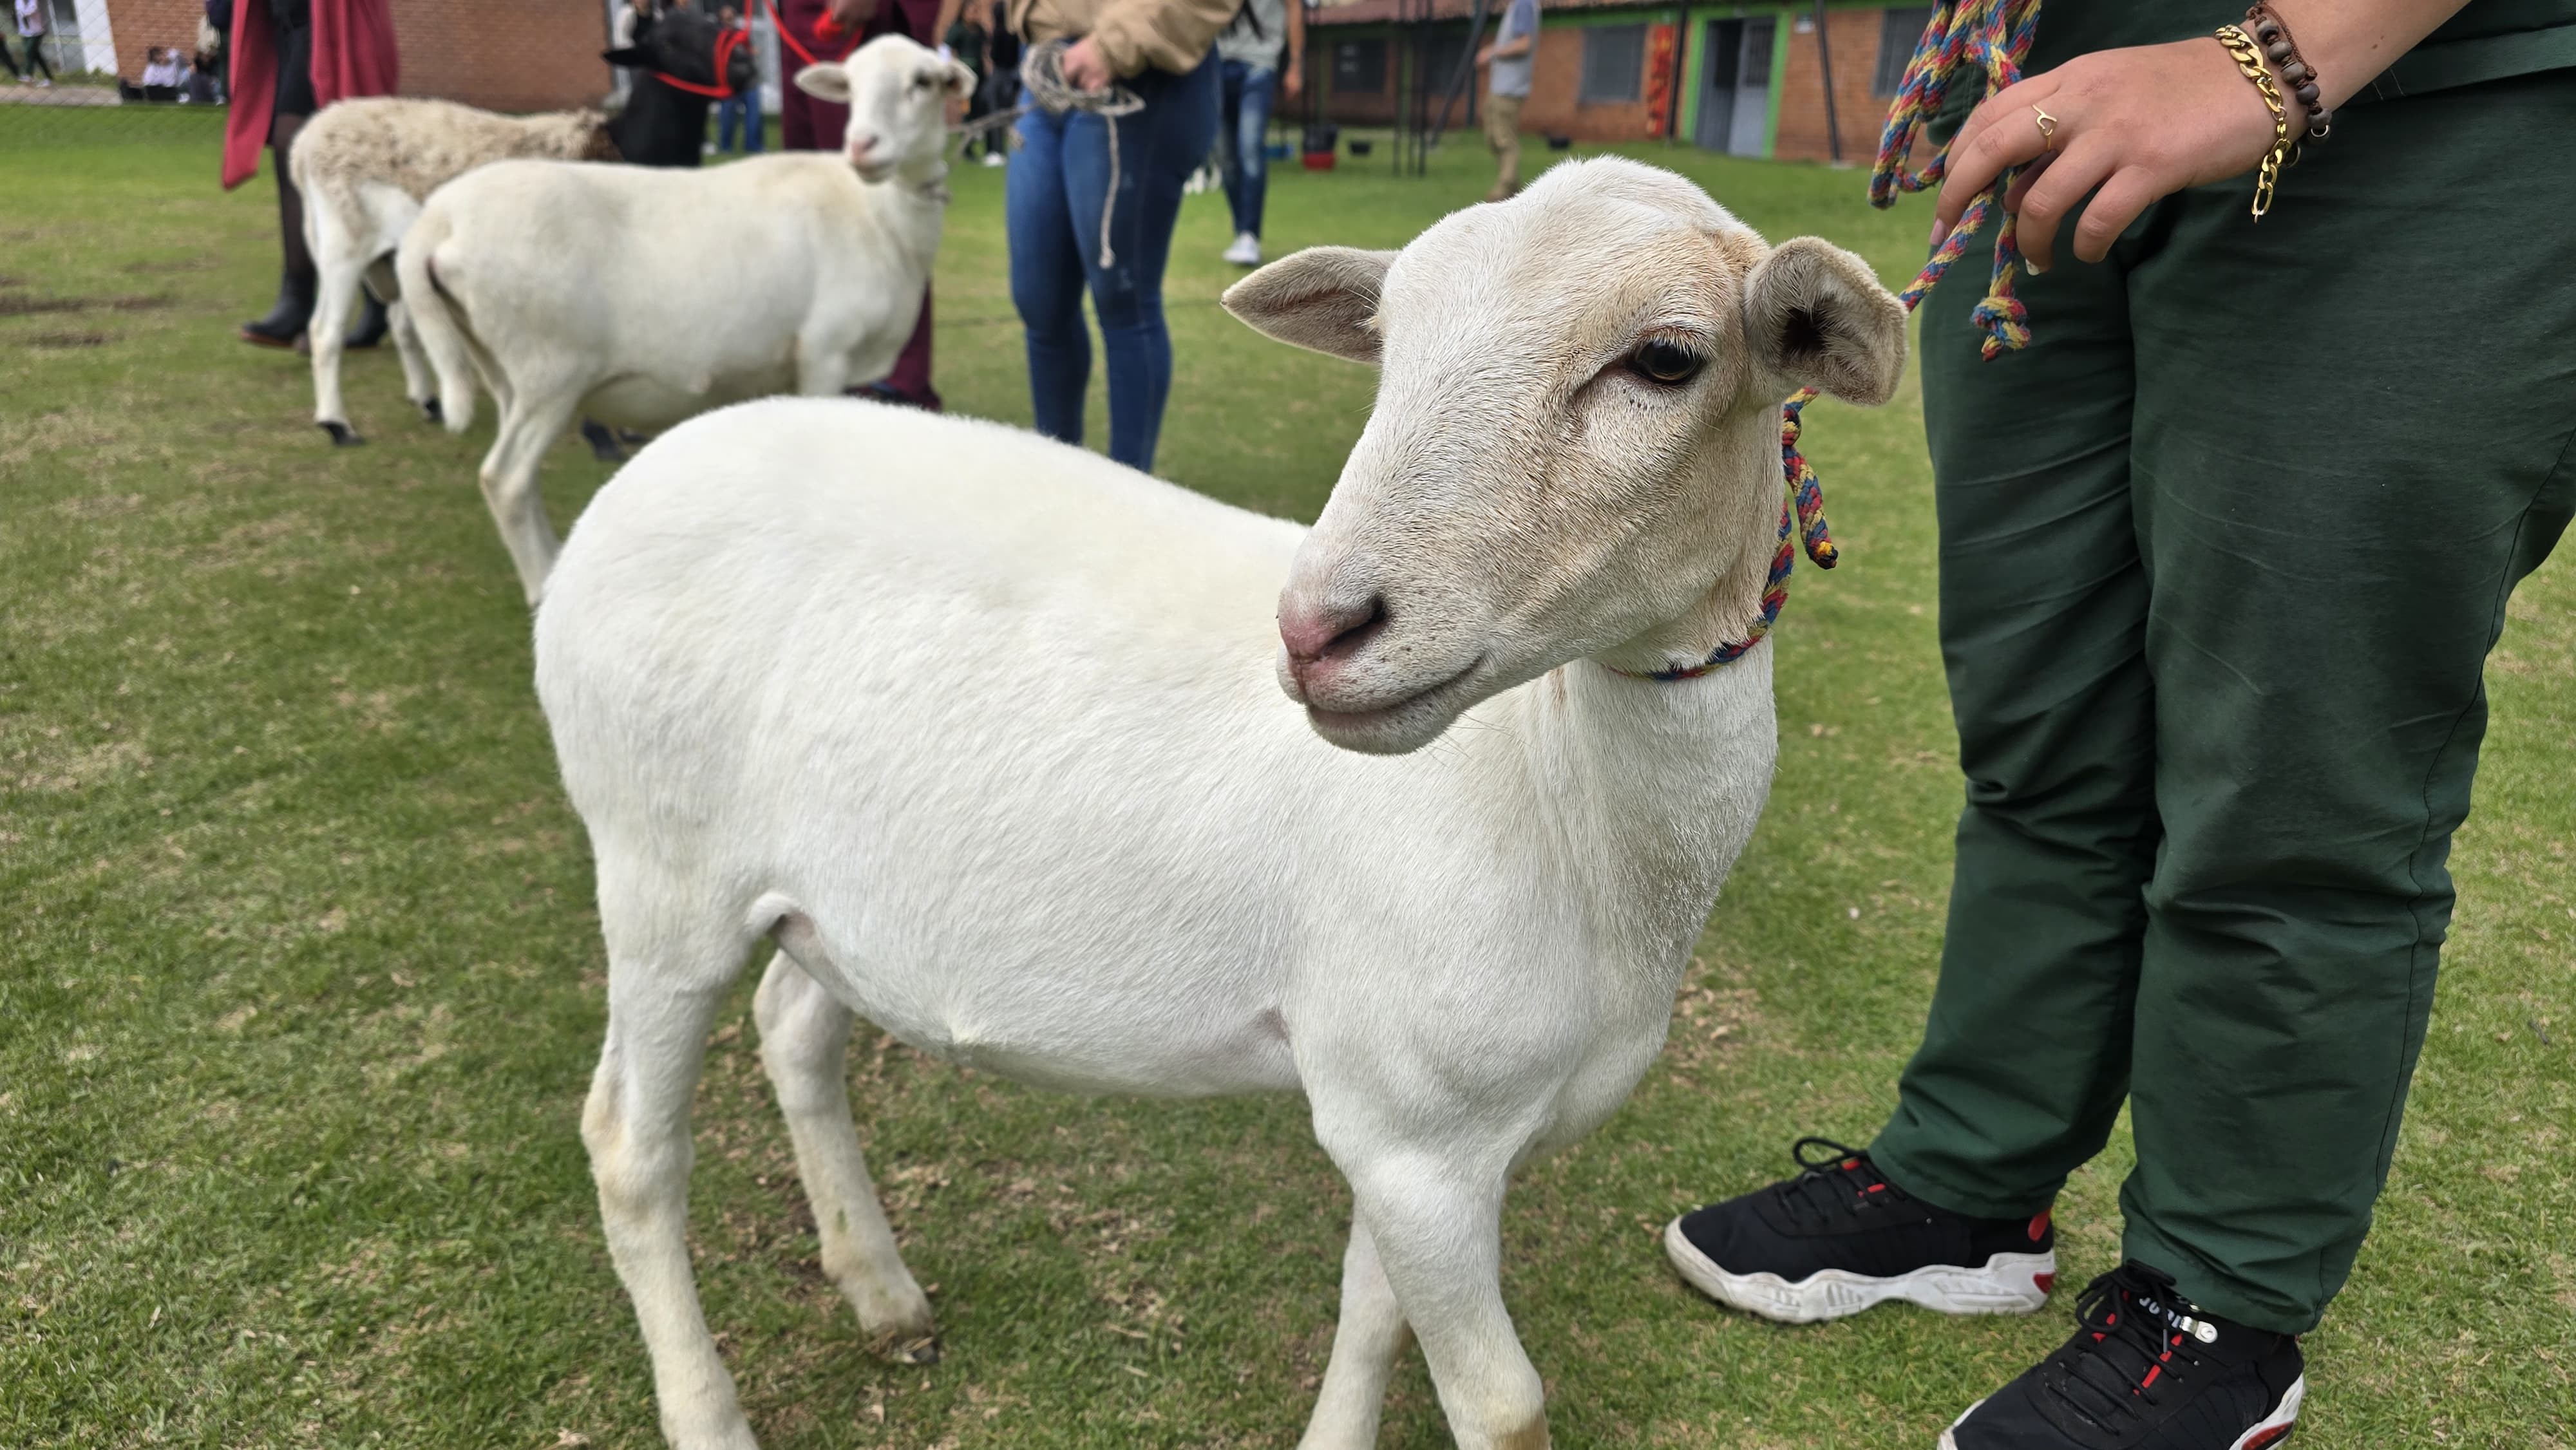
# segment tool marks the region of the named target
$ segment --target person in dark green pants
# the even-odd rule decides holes
[[[1665,1240],[1677,1268],[1715,1298],[1780,1319],[1826,1319],[1895,1297],[1961,1313],[2036,1309],[2054,1286],[2052,1199],[2130,1105],[2138,1164],[2121,1191],[2127,1263],[2085,1292],[2077,1335],[1944,1433],[1944,1450],[2253,1450],[2287,1435],[2307,1388],[2298,1346],[2349,1274],[2388,1169],[2454,896],[2444,860],[2466,812],[2486,710],[2480,675],[2514,585],[2546,557],[2576,510],[2576,11],[2572,0],[2281,0],[2273,8],[2335,109],[2330,137],[2283,174],[2271,214],[2255,224],[2246,172],[2274,139],[2262,95],[2209,34],[2245,14],[2230,4],[2049,1],[2023,82],[1982,104],[1953,145],[1945,220],[2005,165],[2046,162],[2010,196],[2035,273],[2071,239],[2077,257],[2021,282],[2033,340],[1985,362],[1965,274],[1934,288],[1920,309],[1925,405],[1941,535],[1941,633],[1967,784],[1939,985],[1894,1115],[1866,1152],[1807,1139],[1799,1177],[1677,1219]],[[2295,131],[2299,75],[2274,62]]]

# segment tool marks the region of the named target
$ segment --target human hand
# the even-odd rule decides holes
[[[1951,143],[1946,178],[1939,194],[1933,246],[1939,245],[1976,195],[2008,167],[2025,165],[2001,203],[2017,215],[2017,241],[2034,275],[2054,264],[2057,231],[2067,212],[2099,187],[2075,228],[2073,254],[2087,262],[2099,262],[2126,227],[2153,202],[2179,189],[2238,176],[2259,164],[2274,142],[2274,124],[2262,97],[2215,38],[2093,52],[2007,88],[1981,103]],[[2301,106],[2284,92],[2293,135],[2305,125]],[[2042,136],[2035,105],[2056,119],[2054,138]]]
[[[1476,53],[1475,65],[1480,68],[1489,65],[1493,59],[1495,47],[1491,45],[1482,46]]]
[[[1301,95],[1303,87],[1302,62],[1291,65],[1281,76],[1282,92],[1285,98],[1294,101]]]
[[[877,0],[831,0],[818,31],[826,33],[852,34],[862,29],[873,19],[877,6]]]
[[[1085,36],[1066,49],[1062,63],[1062,74],[1067,83],[1082,91],[1095,92],[1107,89],[1116,79],[1112,68],[1091,37]]]

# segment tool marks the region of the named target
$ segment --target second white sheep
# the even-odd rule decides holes
[[[494,163],[435,191],[397,253],[398,280],[437,373],[444,424],[454,433],[470,426],[477,374],[500,406],[500,424],[479,479],[530,603],[536,602],[559,546],[536,485],[541,455],[577,414],[612,426],[656,432],[705,409],[772,393],[827,396],[886,375],[917,322],[947,207],[946,103],[971,89],[973,72],[899,36],[873,40],[844,63],[809,66],[794,78],[807,93],[851,107],[843,152],[777,154],[692,173],[530,160]]]

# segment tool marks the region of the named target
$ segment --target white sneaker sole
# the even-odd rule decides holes
[[[1891,1277],[1873,1277],[1826,1269],[1793,1284],[1772,1273],[1736,1274],[1724,1270],[1699,1251],[1682,1232],[1678,1217],[1665,1229],[1664,1244],[1668,1258],[1687,1283],[1717,1301],[1781,1323],[1814,1323],[1845,1317],[1886,1302],[1902,1300],[1939,1312],[1960,1315],[2030,1313],[2045,1306],[2056,1269],[2053,1252],[1993,1255],[1983,1267],[1932,1266]]]
[[[2229,1446],[2227,1450],[2267,1450],[2287,1437],[2297,1418],[2304,1396],[2305,1384],[2303,1375],[2295,1380],[2273,1412],[2243,1433]],[[1984,1401],[1972,1405],[1939,1436],[1938,1450],[1958,1450],[1953,1433]]]

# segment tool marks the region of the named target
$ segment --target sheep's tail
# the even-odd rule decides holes
[[[321,246],[316,217],[317,206],[332,204],[331,200],[317,196],[312,182],[309,164],[310,146],[297,143],[289,148],[287,164],[288,179],[301,198],[301,226],[309,255],[320,255]]]
[[[457,299],[442,282],[434,264],[436,249],[450,237],[451,227],[445,215],[433,205],[409,228],[397,253],[396,268],[400,292],[436,376],[442,424],[449,433],[464,434],[473,421],[476,393],[476,378]]]

